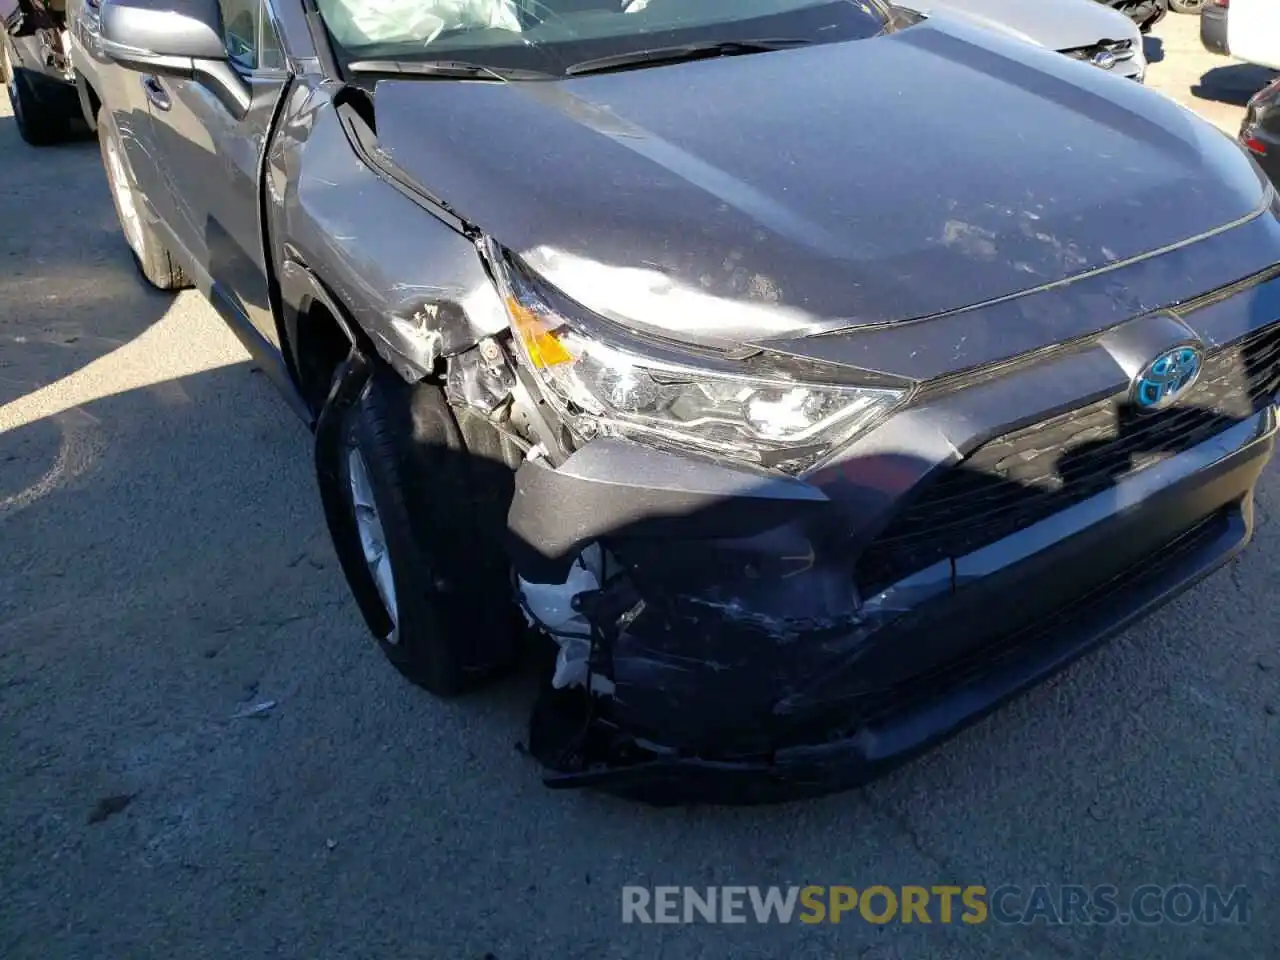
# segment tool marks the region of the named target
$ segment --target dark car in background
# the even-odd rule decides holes
[[[1211,0],[1202,6],[1200,17],[1200,35],[1202,44],[1208,51],[1224,56],[1231,56],[1228,30],[1229,0]]]
[[[1167,14],[1169,9],[1169,0],[1098,0],[1096,1],[1110,7],[1124,14],[1137,24],[1143,33],[1147,32]]]
[[[31,145],[44,145],[54,142],[81,128],[81,111],[71,62],[65,0],[0,0],[0,78],[4,83],[19,133]]]
[[[201,289],[313,429],[316,474],[335,549],[369,629],[394,665],[433,693],[452,694],[534,652],[546,658],[529,741],[552,786],[597,785],[660,801],[693,796],[746,800],[853,785],[960,729],[1219,567],[1251,537],[1254,483],[1273,452],[1280,367],[1280,232],[1274,192],[1240,147],[1166,98],[1082,62],[942,16],[912,23],[875,0],[544,0],[414,0],[415,17],[396,17],[392,0],[282,0],[103,0],[98,37],[85,49],[108,183],[139,269],[157,287]]]
[[[1277,78],[1251,98],[1248,103],[1239,136],[1240,140],[1254,156],[1257,162],[1274,184],[1280,182],[1280,78]]]

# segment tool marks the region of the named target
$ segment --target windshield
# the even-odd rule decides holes
[[[884,0],[316,0],[342,61],[449,61],[562,75],[569,66],[600,58],[681,45],[780,38],[798,42],[833,42],[874,36],[889,29],[889,12]]]

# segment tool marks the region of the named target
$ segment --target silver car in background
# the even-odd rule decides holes
[[[949,13],[980,25],[1090,63],[1119,76],[1143,82],[1147,65],[1140,29],[1132,20],[1116,10],[1090,0],[899,0],[896,6],[927,16],[937,13]]]

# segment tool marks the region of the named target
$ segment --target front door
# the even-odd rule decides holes
[[[225,41],[232,69],[247,93],[247,108],[226,102],[200,82],[157,77],[151,79],[150,113],[158,164],[168,187],[168,207],[164,216],[197,268],[195,281],[230,322],[243,326],[247,324],[272,346],[280,345],[268,296],[268,279],[260,215],[260,177],[271,123],[289,77],[281,47],[263,0],[219,0]]]
[[[72,19],[78,42],[91,63],[91,72],[95,78],[94,84],[102,106],[110,113],[120,137],[119,142],[136,186],[145,201],[144,216],[163,220],[168,204],[167,189],[157,167],[152,127],[149,116],[148,93],[142,77],[133,69],[119,65],[106,58],[101,49],[100,4],[86,0],[74,8],[76,14]]]

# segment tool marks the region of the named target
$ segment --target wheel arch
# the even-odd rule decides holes
[[[338,300],[309,268],[292,258],[287,257],[277,273],[282,311],[281,331],[286,362],[310,415],[313,429],[324,405],[335,372],[354,350],[366,359],[372,355],[368,338],[340,304]]]

